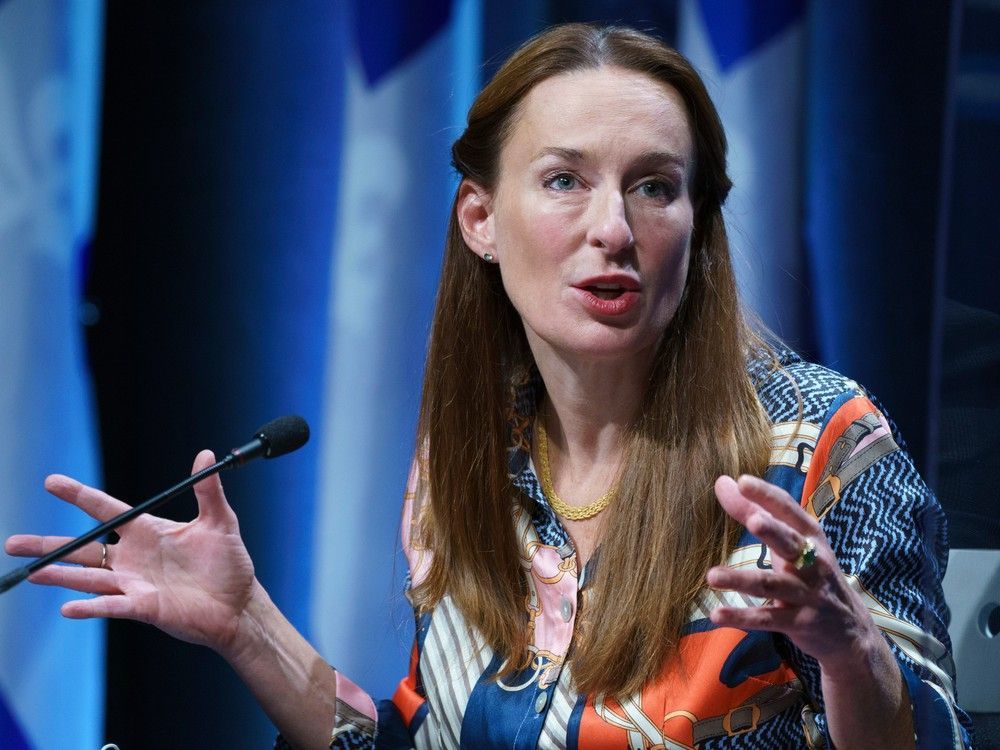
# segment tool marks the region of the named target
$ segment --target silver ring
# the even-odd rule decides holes
[[[799,555],[792,563],[793,567],[797,570],[807,569],[813,566],[816,560],[816,545],[813,539],[809,537],[805,537],[802,544]]]

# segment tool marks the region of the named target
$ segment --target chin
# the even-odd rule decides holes
[[[645,356],[653,357],[658,338],[610,336],[584,343],[575,348],[576,354],[590,359],[612,361]]]

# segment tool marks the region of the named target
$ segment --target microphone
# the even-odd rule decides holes
[[[242,446],[233,449],[222,459],[153,497],[148,499],[28,564],[12,571],[0,578],[0,593],[5,592],[25,579],[32,573],[58,560],[144,513],[150,512],[203,479],[227,469],[241,466],[259,457],[270,459],[284,455],[300,448],[309,440],[309,428],[307,422],[300,416],[293,415],[276,418],[259,429],[251,440]]]
[[[254,459],[260,457],[267,459],[276,458],[296,450],[305,444],[309,437],[309,426],[301,416],[293,415],[276,418],[259,429],[252,440],[240,447],[232,449],[226,458],[232,458],[232,466],[241,466]]]

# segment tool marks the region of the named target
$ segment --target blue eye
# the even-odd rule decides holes
[[[660,180],[649,180],[638,186],[637,191],[645,197],[660,199],[667,199],[673,196],[673,188],[665,182]]]
[[[562,191],[570,190],[578,186],[578,181],[576,177],[568,173],[560,173],[546,180],[546,186]]]

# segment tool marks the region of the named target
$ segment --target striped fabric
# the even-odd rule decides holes
[[[760,599],[705,589],[691,612],[681,642],[677,665],[637,695],[619,698],[579,695],[573,689],[569,656],[580,596],[584,596],[597,556],[579,578],[573,544],[539,489],[530,459],[530,425],[540,383],[533,382],[517,393],[511,466],[514,483],[530,500],[513,504],[529,589],[526,612],[532,633],[531,667],[503,680],[493,679],[501,664],[448,599],[419,619],[411,669],[390,703],[379,708],[380,730],[374,734],[351,733],[352,746],[388,748],[531,748],[585,750],[604,748],[764,748],[829,747],[818,666],[783,637],[714,626],[707,615],[717,605],[755,606]],[[761,400],[775,425],[772,463],[765,476],[801,499],[802,507],[815,510],[841,565],[895,651],[911,697],[918,749],[971,748],[969,720],[955,705],[954,674],[939,581],[947,555],[941,509],[897,444],[894,428],[856,383],[785,351],[776,370],[758,361],[750,366]],[[746,531],[728,563],[734,567],[769,566],[769,551]],[[420,520],[422,475],[412,471],[403,527]],[[426,551],[412,548],[408,527],[404,534],[414,585],[426,570]]]

